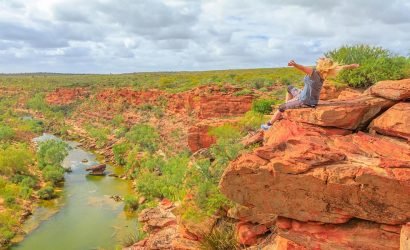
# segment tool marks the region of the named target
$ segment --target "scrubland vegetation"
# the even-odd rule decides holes
[[[40,144],[37,151],[30,143],[31,138],[45,130],[66,137],[69,126],[66,121],[80,103],[76,102],[69,105],[51,106],[45,102],[45,93],[60,87],[85,87],[92,91],[107,87],[114,88],[127,87],[140,90],[156,88],[174,93],[213,83],[219,85],[230,84],[244,88],[233,95],[239,96],[251,94],[253,89],[267,93],[273,84],[301,83],[302,74],[291,68],[273,69],[233,70],[198,72],[141,73],[116,75],[66,75],[54,74],[0,75],[0,87],[14,89],[23,92],[9,96],[5,94],[0,97],[0,242],[4,246],[19,229],[19,215],[23,213],[27,204],[40,199],[52,199],[55,195],[54,188],[64,180],[64,170],[60,165],[67,153],[67,144],[57,141],[49,141]],[[125,123],[121,114],[116,114],[112,120],[94,124],[88,123],[83,127],[90,137],[94,139],[98,148],[106,146],[111,137],[119,140],[112,148],[114,164],[125,168],[128,178],[135,182],[135,190],[138,195],[125,198],[125,209],[140,211],[147,207],[156,205],[159,199],[165,198],[182,203],[180,213],[184,220],[199,221],[218,212],[229,208],[232,204],[219,192],[218,183],[226,166],[241,153],[250,149],[244,149],[238,141],[248,132],[257,129],[265,120],[264,116],[272,111],[271,106],[281,102],[285,93],[285,88],[253,102],[252,109],[235,125],[225,125],[213,129],[208,132],[217,138],[217,142],[201,154],[192,155],[188,150],[165,150],[167,146],[156,127],[144,121],[130,125]],[[367,87],[380,80],[389,79],[398,79],[410,76],[410,58],[395,55],[384,49],[362,45],[343,47],[325,54],[342,64],[358,63],[362,66],[358,70],[345,71],[335,80],[354,87]],[[227,243],[227,250],[231,245],[231,239],[224,228],[205,238],[205,244],[213,245],[220,240]],[[15,108],[22,102],[18,95],[23,95],[24,108],[42,115],[42,120],[24,119],[23,115],[15,112]],[[163,118],[165,104],[156,106],[145,104],[137,108],[142,111],[153,114],[157,119]],[[138,203],[138,197],[144,197],[148,200],[142,204]]]
[[[54,187],[63,181],[64,177],[64,170],[60,165],[67,152],[65,147],[62,142],[55,142],[53,141],[40,143],[38,151],[31,142],[32,137],[33,138],[44,130],[44,122],[14,112],[17,102],[17,96],[2,96],[0,99],[0,107],[1,111],[0,120],[0,246],[7,246],[9,242],[20,229],[21,219],[29,215],[32,204],[40,199],[50,199],[54,197]]]

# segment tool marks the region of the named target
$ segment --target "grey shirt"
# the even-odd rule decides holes
[[[313,69],[313,71],[311,75],[306,75],[304,78],[304,87],[299,97],[299,99],[303,104],[308,105],[317,105],[317,104],[319,100],[320,92],[323,85],[323,81],[320,76],[316,69]]]

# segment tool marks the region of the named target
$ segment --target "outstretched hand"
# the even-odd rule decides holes
[[[293,60],[291,60],[288,62],[288,66],[295,66],[296,64],[297,63]]]

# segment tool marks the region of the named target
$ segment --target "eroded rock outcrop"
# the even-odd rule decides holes
[[[191,152],[195,152],[203,148],[207,148],[216,142],[216,138],[208,133],[211,126],[207,124],[198,124],[200,125],[195,125],[189,128],[188,133],[188,145],[191,151]]]
[[[284,114],[284,118],[294,121],[307,123],[315,125],[353,130],[367,126],[369,122],[379,114],[394,105],[395,102],[387,99],[363,95],[357,98],[340,101],[341,100],[334,100],[322,103],[315,108],[304,108],[287,110]]]
[[[199,245],[198,241],[187,238],[181,233],[180,227],[177,222],[177,218],[172,211],[175,209],[175,205],[171,202],[165,199],[156,207],[145,209],[140,214],[138,219],[140,223],[144,223],[143,230],[149,234],[148,237],[123,250],[143,250],[147,249],[168,250],[172,249],[175,250],[194,250],[199,249]]]
[[[263,145],[237,158],[225,171],[220,182],[220,189],[227,197],[252,211],[253,215],[262,214],[275,214],[279,216],[276,224],[278,235],[309,249],[394,249],[405,248],[408,243],[408,223],[410,219],[410,144],[404,139],[408,139],[410,123],[408,119],[408,103],[401,102],[410,96],[410,80],[380,82],[363,94],[352,92],[343,97],[320,104],[315,109],[305,108],[285,111],[284,120],[276,122],[265,135]],[[366,130],[369,123],[369,128],[377,133],[367,134]],[[272,240],[271,247],[277,247],[276,241]],[[254,218],[249,213],[242,218]]]
[[[297,243],[302,244],[309,249],[334,250],[335,249],[351,249],[374,250],[399,250],[400,227],[398,226],[383,225],[372,222],[360,220],[353,220],[341,225],[317,223],[318,222],[300,222],[295,220],[283,218],[279,218],[277,223],[279,234],[283,237],[287,238]]]
[[[383,97],[387,99],[399,101],[399,100],[403,100],[410,99],[410,79],[404,79],[402,80],[396,81],[390,80],[378,82],[378,83],[368,89],[366,92],[372,95]]]
[[[410,102],[403,102],[395,105],[376,119],[375,119],[369,127],[379,133],[387,135],[400,137],[406,139],[410,141]]]
[[[393,142],[389,139],[365,134],[356,134],[345,136],[305,136],[294,138],[282,143],[274,145],[266,145],[257,149],[252,153],[243,155],[230,165],[221,179],[220,186],[221,190],[226,196],[242,205],[255,208],[262,212],[274,214],[303,221],[318,221],[328,223],[343,223],[354,217],[389,224],[399,224],[410,220],[410,168],[405,167],[410,165],[410,145],[400,142]]]

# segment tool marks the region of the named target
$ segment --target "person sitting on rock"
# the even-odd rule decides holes
[[[288,66],[292,66],[306,74],[304,78],[304,88],[301,90],[291,85],[287,87],[286,103],[280,105],[278,109],[272,117],[270,121],[260,126],[264,130],[268,130],[272,125],[276,121],[282,117],[282,113],[287,109],[291,109],[303,107],[314,107],[318,104],[320,93],[324,80],[330,77],[335,77],[342,69],[353,69],[359,67],[359,64],[343,65],[339,65],[328,58],[321,57],[317,60],[316,67],[308,67],[298,64],[292,59],[288,64]]]

